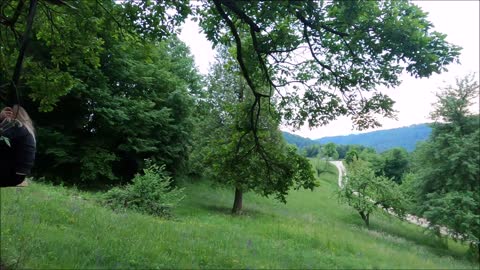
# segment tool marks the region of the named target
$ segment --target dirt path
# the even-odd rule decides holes
[[[407,214],[405,218],[407,221],[413,224],[426,228],[430,225],[429,224],[428,220],[413,215]],[[339,173],[338,174],[338,186],[343,189],[343,176],[345,175],[346,171],[342,161],[330,161],[332,164],[336,166]],[[442,235],[448,235],[446,228],[441,227],[440,231]],[[387,212],[393,215],[395,215],[395,214],[392,209],[387,211]]]
[[[341,188],[343,188],[343,184],[342,181],[343,175],[344,175],[346,170],[344,166],[342,161],[329,161],[336,166],[339,173],[338,174],[338,186]]]

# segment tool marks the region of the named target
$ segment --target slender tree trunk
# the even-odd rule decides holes
[[[243,192],[240,188],[236,187],[235,190],[235,195],[234,202],[232,210],[232,214],[238,214],[240,213],[242,209],[243,197]]]
[[[365,213],[362,211],[363,212],[359,212],[359,213],[364,221],[367,227],[369,227],[369,213]]]

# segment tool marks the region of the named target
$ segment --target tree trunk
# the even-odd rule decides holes
[[[367,227],[369,227],[369,213],[365,213],[362,211],[363,212],[359,212],[359,213],[364,221]]]
[[[243,191],[239,188],[236,187],[235,190],[235,195],[234,202],[232,210],[232,214],[238,214],[240,213],[242,209],[243,197]]]

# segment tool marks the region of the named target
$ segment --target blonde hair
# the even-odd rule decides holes
[[[14,119],[16,119],[21,125],[25,126],[28,131],[30,132],[34,139],[35,139],[35,131],[33,123],[31,119],[25,109],[19,105],[13,105],[12,110],[13,108]]]

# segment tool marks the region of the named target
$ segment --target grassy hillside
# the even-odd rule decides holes
[[[320,187],[313,192],[303,190],[291,192],[286,205],[248,193],[244,198],[245,215],[233,217],[229,214],[233,192],[225,189],[212,189],[208,183],[186,184],[188,196],[176,212],[175,220],[165,220],[129,212],[115,213],[98,205],[96,201],[97,195],[60,187],[33,184],[27,188],[10,188],[1,190],[1,262],[10,269],[16,268],[69,269],[103,268],[112,269],[139,268],[289,268],[305,269],[318,268],[442,268],[478,268],[478,264],[472,264],[464,258],[466,247],[452,242],[446,247],[416,226],[400,222],[382,214],[377,214],[372,217],[370,229],[365,228],[356,213],[349,208],[339,205],[335,198],[337,176],[334,168],[330,166],[330,171],[322,176]]]

